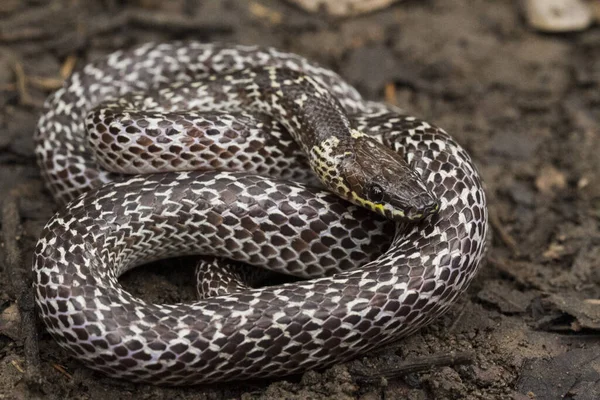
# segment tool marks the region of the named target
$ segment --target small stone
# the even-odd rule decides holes
[[[565,174],[554,167],[554,166],[548,165],[542,168],[536,178],[535,183],[536,188],[542,193],[549,194],[557,190],[560,190],[565,188],[567,184],[567,180]]]
[[[473,367],[475,378],[479,384],[483,387],[490,387],[498,384],[504,379],[506,374],[503,368],[499,366],[493,365],[488,368],[484,369],[476,366]]]
[[[565,249],[564,245],[557,243],[551,243],[546,250],[542,253],[542,257],[545,259],[550,259],[557,260],[561,258],[565,251]]]
[[[515,203],[524,206],[531,207],[535,205],[535,194],[530,188],[529,184],[523,183],[525,182],[516,181],[509,187],[509,191],[508,193],[512,199]]]
[[[525,14],[530,26],[540,31],[547,32],[568,32],[585,30],[591,25],[593,18],[592,12],[588,5],[581,0],[525,0]]]
[[[375,11],[386,7],[399,0],[288,0],[288,1],[297,5],[306,11],[313,13],[323,11],[332,16],[343,17],[354,16]]]
[[[433,395],[433,398],[463,398],[464,394],[468,391],[459,374],[453,369],[449,367],[445,367],[431,373],[431,374],[423,378],[424,383],[428,385]]]
[[[591,9],[593,16],[597,22],[600,22],[600,2],[594,0],[588,3]]]
[[[0,334],[4,335],[15,341],[21,339],[20,328],[21,317],[17,305],[13,303],[3,310],[0,314]]]

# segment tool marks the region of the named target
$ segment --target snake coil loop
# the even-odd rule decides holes
[[[443,130],[383,104],[364,101],[355,90],[334,73],[293,54],[257,47],[180,42],[164,44],[148,44],[98,60],[72,75],[61,89],[49,97],[37,128],[36,152],[44,180],[57,201],[67,204],[46,225],[37,244],[33,262],[35,295],[42,319],[53,338],[87,366],[114,377],[157,384],[187,384],[286,375],[341,362],[416,331],[444,312],[467,286],[479,268],[486,247],[487,211],[481,180],[468,154]],[[192,304],[155,305],[134,297],[119,285],[117,278],[127,270],[152,260],[193,254],[221,257],[309,279],[272,287],[248,288],[235,281],[235,274],[214,269],[226,278],[222,287],[205,289],[206,298]],[[308,165],[316,172],[322,183],[316,180]]]

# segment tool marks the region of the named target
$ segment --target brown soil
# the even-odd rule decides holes
[[[458,0],[408,1],[369,15],[341,21],[308,14],[280,0],[221,1],[157,0],[118,1],[38,0],[3,0],[0,4],[0,191],[2,226],[0,265],[0,399],[48,398],[53,399],[276,399],[330,398],[335,399],[600,399],[600,184],[600,31],[597,27],[578,34],[546,35],[534,32],[524,23],[517,1]],[[111,380],[87,370],[61,350],[43,329],[32,322],[29,268],[32,251],[39,232],[57,207],[42,184],[33,154],[32,136],[43,100],[72,69],[104,54],[148,40],[190,39],[268,45],[301,54],[333,68],[371,99],[386,99],[449,130],[471,153],[486,181],[494,234],[488,261],[469,290],[446,316],[406,340],[349,364],[274,381],[232,383],[191,388],[159,388]],[[188,261],[173,261],[135,271],[123,279],[125,287],[151,301],[187,301],[193,299]],[[423,371],[414,365],[431,366]]]

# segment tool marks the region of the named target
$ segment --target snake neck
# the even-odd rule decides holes
[[[351,126],[350,121],[339,101],[325,88],[312,78],[303,73],[286,68],[269,66],[251,68],[227,73],[213,74],[202,80],[171,85],[148,93],[129,95],[118,101],[118,107],[135,110],[152,108],[152,111],[170,112],[184,109],[202,112],[254,112],[268,115],[279,122],[286,128],[297,143],[308,153],[312,147],[332,137],[351,138]],[[102,103],[98,108],[105,108],[108,104],[114,108],[115,101]]]
[[[233,88],[241,102],[240,107],[269,115],[278,121],[287,129],[294,139],[303,149],[307,154],[315,146],[321,146],[328,141],[343,141],[352,137],[352,131],[350,121],[345,111],[336,98],[326,89],[312,78],[302,73],[285,68],[273,67],[262,67],[239,72],[239,79],[235,74],[221,78],[233,83]]]

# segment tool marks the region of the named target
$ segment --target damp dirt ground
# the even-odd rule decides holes
[[[307,13],[280,0],[220,1],[162,1],[3,0],[0,4],[0,194],[2,234],[0,252],[0,399],[370,399],[600,399],[600,40],[599,27],[572,34],[540,34],[527,26],[517,1],[459,0],[406,1],[367,15],[341,21]],[[472,155],[486,182],[493,236],[486,264],[469,289],[443,318],[410,337],[344,365],[278,380],[219,384],[189,388],[160,388],[111,380],[88,370],[67,355],[32,318],[31,294],[28,289],[32,250],[44,224],[58,207],[44,188],[35,162],[32,137],[42,102],[72,70],[99,56],[143,42],[186,39],[267,45],[301,54],[337,71],[369,99],[386,100],[449,131]],[[122,279],[127,289],[148,300],[160,302],[192,301],[195,292],[189,283],[194,270],[188,260],[175,260],[134,271]]]

